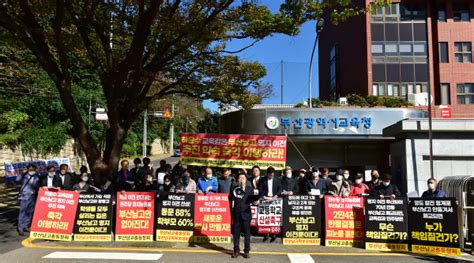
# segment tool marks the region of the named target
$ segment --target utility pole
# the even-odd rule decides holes
[[[174,150],[174,127],[173,123],[174,115],[174,101],[172,104],[171,114],[170,123],[170,149],[169,153],[172,154],[173,154]]]
[[[281,60],[281,104],[283,104],[283,60]]]
[[[147,115],[147,110],[145,110],[144,113],[143,131],[143,153],[142,151],[143,157],[145,157],[147,156],[147,119],[148,113]]]

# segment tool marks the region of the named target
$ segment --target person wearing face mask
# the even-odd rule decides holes
[[[156,190],[156,186],[154,182],[152,174],[148,173],[137,183],[136,190],[139,191],[146,192],[150,192]]]
[[[74,185],[72,190],[80,192],[87,192],[93,190],[92,186],[91,188],[91,183],[89,175],[86,170],[86,172],[81,173],[81,181]]]
[[[361,173],[357,173],[355,177],[355,181],[353,185],[351,187],[350,195],[353,196],[365,196],[369,195],[370,191],[369,187],[364,183],[363,182],[363,176]]]
[[[437,189],[437,183],[436,179],[432,178],[431,178],[427,180],[428,190],[424,191],[421,197],[424,198],[446,198],[448,197],[446,193],[439,189]]]
[[[375,170],[375,169],[371,171],[371,181],[367,183],[367,185],[369,188],[371,192],[373,192],[377,186],[381,184],[381,180],[379,180],[380,176],[378,170]]]
[[[330,186],[327,193],[335,197],[348,197],[350,193],[350,186],[348,182],[344,180],[343,171],[338,171],[336,175],[336,179]]]
[[[50,165],[51,166],[47,166],[47,175],[41,179],[41,186],[47,189],[58,188],[58,190],[61,186],[61,178],[60,180],[59,175],[56,174],[54,166]]]
[[[347,170],[343,170],[343,180],[347,182],[348,182],[349,185],[352,185],[352,181],[350,179],[350,174],[349,170],[345,169]]]
[[[298,179],[293,177],[292,170],[290,166],[287,166],[283,172],[283,174],[281,178],[282,192],[282,196],[286,196],[293,195],[297,194],[299,191]]]
[[[385,198],[389,198],[393,199],[397,197],[401,196],[401,193],[396,185],[391,183],[391,175],[389,174],[384,174],[381,178],[382,184],[378,185],[375,189],[372,195],[378,197],[382,199]]]
[[[224,167],[222,176],[218,179],[218,193],[230,193],[231,188],[234,183],[235,179],[232,175],[231,177],[231,169],[229,168],[225,168]]]
[[[164,178],[164,183],[161,185],[159,185],[158,190],[161,193],[174,193],[175,191],[175,187],[171,182],[171,176],[170,174],[166,174]]]
[[[27,167],[27,172],[17,176],[16,182],[21,185],[19,192],[20,207],[19,209],[18,226],[17,230],[19,235],[23,236],[25,232],[30,232],[30,227],[35,207],[36,199],[41,182],[41,180],[37,171],[37,167],[30,163]]]
[[[218,189],[218,184],[217,179],[213,176],[213,172],[211,167],[206,167],[204,173],[201,177],[199,177],[197,184],[197,192],[201,194],[217,193]]]
[[[298,172],[297,182],[298,184],[298,195],[306,195],[307,193],[307,181],[308,181],[306,177],[306,170],[304,169],[300,169]]]
[[[327,194],[329,186],[328,185],[326,180],[322,178],[320,178],[319,168],[315,167],[314,166],[311,170],[311,176],[312,177],[308,178],[307,186],[306,190],[308,195],[316,195],[320,197],[321,198],[323,198],[325,194]]]
[[[183,173],[176,186],[176,193],[196,193],[196,183],[192,178],[191,180],[191,176],[188,170],[185,170]]]

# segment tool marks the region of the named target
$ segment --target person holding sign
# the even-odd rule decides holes
[[[320,175],[319,170],[317,167],[312,167],[311,179],[308,179],[307,186],[307,194],[309,195],[320,196],[322,199],[327,192],[328,190],[328,181],[323,178],[320,178],[319,175]]]
[[[336,176],[336,180],[331,184],[328,190],[328,194],[329,194],[335,197],[348,197],[350,193],[350,187],[349,183],[345,180],[342,179],[344,179],[343,175],[343,171],[342,170],[337,172]]]
[[[233,234],[234,250],[231,258],[237,258],[240,253],[240,238],[242,229],[244,233],[244,258],[249,258],[251,233],[250,230],[251,214],[251,210],[250,206],[254,201],[258,200],[259,195],[254,195],[254,191],[250,184],[247,184],[247,177],[244,173],[240,173],[238,177],[238,183],[234,186],[230,195],[230,200],[233,201],[232,217],[233,221]]]
[[[364,183],[363,182],[363,176],[361,173],[357,173],[356,175],[354,184],[351,187],[350,195],[353,196],[365,196],[369,195],[370,191],[369,187]]]
[[[19,235],[23,236],[25,231],[30,233],[30,227],[35,207],[36,196],[37,196],[40,185],[40,180],[39,175],[37,172],[37,167],[30,163],[27,167],[27,172],[17,176],[16,181],[17,183],[21,184],[21,189],[20,187],[19,194],[20,206],[19,211],[18,226],[17,230]]]
[[[203,193],[207,194],[212,193],[217,193],[218,189],[218,184],[217,180],[213,175],[213,173],[212,168],[206,166],[204,175],[199,178],[198,180],[197,187],[198,193],[203,194]]]
[[[58,188],[58,190],[61,186],[61,180],[57,174],[55,172],[55,167],[51,165],[49,165],[46,170],[47,170],[48,174],[41,180],[41,186],[47,188]]]
[[[427,182],[428,186],[428,190],[427,190],[422,194],[422,198],[446,198],[448,197],[444,191],[437,189],[437,183],[436,179],[432,178],[429,178]]]
[[[282,195],[287,196],[291,195],[298,194],[299,190],[298,189],[298,180],[292,176],[292,170],[290,166],[287,166],[283,172],[283,175],[281,179],[282,191]]]
[[[275,169],[271,166],[267,168],[267,176],[264,178],[260,180],[260,186],[259,184],[260,190],[259,188],[260,199],[271,200],[275,200],[281,195],[282,191],[282,187],[281,182],[278,177],[275,177]],[[271,235],[271,237],[270,242],[274,242],[276,239],[276,235]],[[264,236],[263,242],[267,241],[270,236],[268,234]]]
[[[376,187],[373,193],[373,195],[382,199],[388,197],[391,199],[401,196],[401,193],[398,188],[395,184],[391,184],[391,175],[386,173],[381,177],[382,183],[382,184]]]

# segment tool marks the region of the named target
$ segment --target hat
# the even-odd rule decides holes
[[[302,173],[306,173],[306,170],[304,169],[300,169],[299,172]]]
[[[336,175],[343,175],[344,174],[344,170],[342,169],[338,169],[336,173]]]
[[[319,168],[315,166],[311,168],[311,171],[314,172],[319,172]]]
[[[357,173],[355,177],[355,179],[358,179],[363,178],[363,177],[362,173]]]

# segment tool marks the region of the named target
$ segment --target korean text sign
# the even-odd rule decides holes
[[[339,197],[325,196],[325,206],[326,240],[325,245],[335,247],[353,247],[351,246],[363,247],[364,239],[364,197],[351,197],[345,198]]]
[[[146,192],[128,192],[122,193],[118,192],[117,195],[116,222],[116,233],[115,237],[116,241],[153,241],[154,219],[154,202],[155,200],[154,193]]]
[[[321,200],[319,196],[297,195],[283,198],[283,209],[284,213],[283,222],[283,245],[320,245],[321,231]]]
[[[193,236],[194,222],[194,201],[195,197],[194,194],[161,194],[159,199],[157,199],[156,220],[156,240],[159,241],[184,242],[190,242]]]
[[[281,169],[285,168],[287,139],[285,136],[244,135],[228,134],[194,134],[182,133],[180,136],[181,139],[180,146],[181,163],[189,165],[240,168],[245,168],[249,169],[255,165],[259,165],[263,169],[272,166],[276,169]]]
[[[455,199],[428,199],[415,198],[410,199],[409,212],[409,222],[411,246],[413,252],[440,254],[453,255],[460,255],[459,231],[458,226],[458,214],[457,205]]]
[[[277,199],[275,200],[260,200],[258,207],[257,221],[258,229],[258,233],[263,234],[279,234],[281,231],[283,211],[283,199]]]
[[[228,194],[210,194],[206,195],[200,194],[196,194],[195,197],[194,230],[194,242],[199,243],[230,243],[231,239],[231,216],[229,196]]]
[[[112,241],[112,218],[113,214],[112,199],[112,194],[98,194],[80,193],[76,217],[76,222],[74,228],[74,241]]]
[[[387,198],[383,199],[367,197],[365,201],[365,233],[366,237],[365,242],[365,248],[368,250],[406,251],[408,251],[408,227],[407,204],[407,199],[403,197],[401,198],[391,199]]]
[[[78,204],[79,193],[73,191],[57,190],[46,190],[40,187],[32,223],[30,238],[45,239],[67,241],[72,241],[72,236],[76,211]]]

